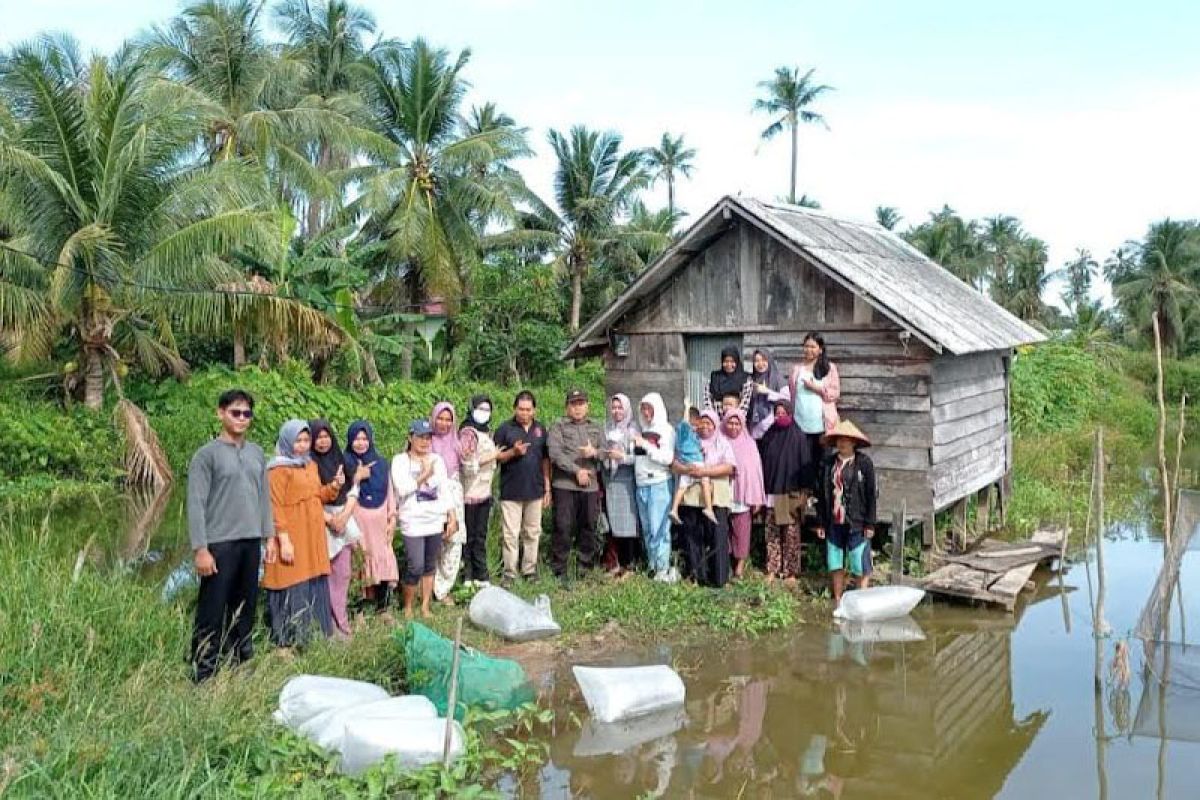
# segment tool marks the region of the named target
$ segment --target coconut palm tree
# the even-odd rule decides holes
[[[284,0],[274,11],[275,22],[287,38],[281,57],[299,68],[298,78],[292,85],[294,95],[284,103],[293,107],[321,109],[348,122],[343,135],[335,138],[323,130],[314,140],[298,142],[296,148],[320,175],[329,180],[318,183],[314,191],[303,193],[303,208],[296,208],[304,221],[303,232],[306,238],[316,238],[327,219],[326,205],[338,205],[350,176],[344,172],[360,153],[369,119],[361,98],[359,67],[368,50],[364,40],[376,30],[374,17],[365,10],[341,0]],[[336,170],[342,174],[343,180],[331,175]]]
[[[1196,271],[1200,264],[1200,245],[1196,224],[1166,219],[1151,226],[1146,236],[1127,257],[1124,264],[1113,264],[1109,271],[1113,276],[1113,292],[1123,313],[1144,336],[1151,328],[1153,315],[1157,312],[1164,349],[1174,352],[1186,337],[1185,322],[1189,309],[1195,305],[1197,291],[1194,281]]]
[[[505,124],[475,132],[464,130],[459,109],[468,86],[462,75],[471,55],[466,49],[454,57],[418,38],[407,47],[383,47],[372,53],[363,70],[366,100],[389,147],[376,153],[380,160],[362,186],[362,194],[350,208],[366,218],[364,232],[368,238],[387,243],[387,256],[373,297],[396,304],[398,311],[415,310],[430,297],[440,298],[453,308],[460,299],[467,276],[479,259],[479,219],[517,218],[510,181],[493,180],[491,171],[483,167],[510,158],[525,147],[523,131]],[[408,349],[402,366],[406,375],[411,373],[411,353]]]
[[[639,192],[648,186],[650,179],[643,166],[641,153],[635,151],[621,152],[622,138],[618,133],[593,131],[583,126],[574,126],[567,135],[551,129],[548,138],[557,162],[554,182],[557,211],[537,198],[529,198],[532,212],[525,215],[523,229],[501,238],[506,242],[518,242],[525,245],[535,242],[547,243],[555,254],[555,266],[570,279],[571,291],[569,326],[572,333],[578,330],[581,318],[584,282],[595,265],[606,258],[628,261],[636,258],[632,245],[648,238],[662,238],[660,234],[647,234],[624,229],[620,216],[630,209]]]
[[[929,220],[905,232],[904,237],[916,248],[965,282],[978,286],[981,272],[981,263],[977,223],[966,221],[947,205],[939,211],[931,214]]]
[[[1012,252],[1012,272],[1010,290],[1007,299],[1006,307],[1022,319],[1028,321],[1037,321],[1042,319],[1045,309],[1043,296],[1047,283],[1057,275],[1046,270],[1048,258],[1047,248],[1044,242],[1034,237],[1025,237]]]
[[[1026,239],[1020,223],[1015,217],[1007,215],[997,215],[985,218],[978,233],[981,258],[991,261],[990,276],[982,263],[979,272],[980,290],[984,288],[983,284],[990,281],[993,299],[1002,303],[1011,293],[1012,278],[1010,268],[1014,250]]]
[[[1092,256],[1089,250],[1085,248],[1077,248],[1075,257],[1065,265],[1063,269],[1067,282],[1067,288],[1063,298],[1068,307],[1073,309],[1081,307],[1088,303],[1090,290],[1093,278],[1099,269],[1099,264]]]
[[[875,216],[877,224],[890,231],[894,231],[896,227],[903,218],[896,207],[884,206],[877,206],[875,210]]]
[[[673,216],[676,212],[675,195],[675,187],[676,175],[690,179],[694,170],[693,160],[697,154],[696,150],[685,146],[683,136],[673,137],[668,133],[663,133],[660,143],[657,147],[646,148],[643,152],[653,181],[665,180],[668,191],[668,213]]]
[[[175,328],[215,331],[226,322],[213,288],[237,275],[222,259],[234,245],[271,247],[271,228],[278,216],[261,175],[235,160],[214,166],[194,158],[197,138],[220,121],[173,84],[159,80],[153,71],[126,50],[113,57],[80,61],[73,41],[44,39],[14,48],[0,63],[0,104],[12,109],[15,122],[0,138],[0,217],[12,235],[4,244],[0,299],[0,323],[16,357],[46,359],[59,337],[79,353],[85,406],[98,410],[104,402],[106,366],[116,385],[128,359],[154,374],[186,369],[175,345]]]
[[[772,80],[759,82],[758,86],[766,94],[754,102],[754,110],[763,112],[773,117],[773,121],[759,136],[764,141],[769,141],[786,129],[791,133],[791,165],[789,191],[789,203],[796,204],[798,137],[798,125],[818,123],[828,128],[824,116],[809,107],[821,96],[834,89],[830,86],[813,82],[814,68],[800,76],[799,68],[778,67]]]

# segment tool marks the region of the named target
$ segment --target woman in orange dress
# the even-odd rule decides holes
[[[333,628],[328,579],[330,567],[325,529],[324,506],[336,497],[345,481],[344,471],[339,471],[328,485],[322,486],[317,466],[311,459],[311,429],[306,421],[292,418],[282,426],[277,443],[277,453],[268,465],[268,479],[275,525],[275,536],[269,539],[263,586],[267,591],[267,620],[272,642],[281,648],[305,644],[315,627],[328,637]]]

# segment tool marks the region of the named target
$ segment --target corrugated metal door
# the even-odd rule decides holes
[[[684,337],[687,363],[687,390],[685,396],[685,408],[679,411],[686,411],[686,406],[702,407],[704,395],[704,387],[707,383],[712,372],[720,368],[720,353],[726,347],[735,347],[742,353],[742,337],[738,335],[698,335]],[[672,417],[677,412],[673,409],[668,409]]]

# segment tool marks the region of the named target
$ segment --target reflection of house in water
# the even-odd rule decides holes
[[[1040,711],[1023,720],[1015,720],[1012,685],[1011,621],[981,621],[978,625],[931,631],[925,641],[890,648],[890,663],[872,668],[879,722],[869,771],[846,778],[847,797],[883,796],[994,797],[1033,741],[1048,715]]]
[[[819,710],[816,735],[829,740],[822,769],[837,778],[843,798],[914,797],[992,798],[999,793],[1007,778],[1029,748],[1049,714],[1040,711],[1022,720],[1015,719],[1012,685],[1011,618],[948,611],[926,628],[924,642],[850,644],[833,633],[826,663],[801,658],[795,674],[809,674],[814,680],[788,686],[784,694],[799,694],[796,708]],[[782,735],[774,724],[768,736]]]

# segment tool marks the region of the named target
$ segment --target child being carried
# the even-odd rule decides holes
[[[700,411],[692,406],[688,411],[688,419],[679,423],[676,430],[676,460],[684,465],[701,464],[705,461],[700,439],[695,429],[696,424],[700,418]],[[704,508],[702,513],[715,524],[717,520],[713,506],[713,494],[711,480],[707,477],[695,477],[688,475],[677,475],[677,486],[669,516],[676,524],[683,524],[678,511],[686,491],[693,485],[699,483]]]

